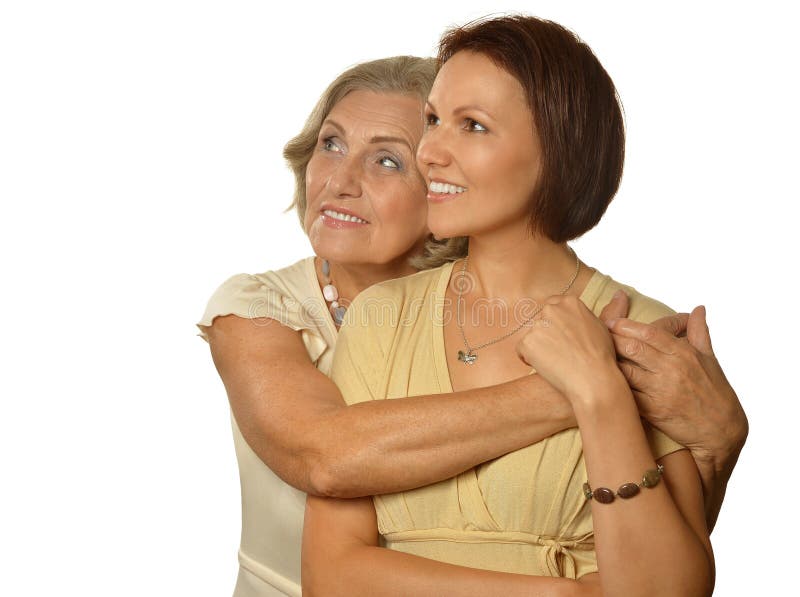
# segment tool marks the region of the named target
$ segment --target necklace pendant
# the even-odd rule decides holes
[[[473,354],[471,349],[466,353],[459,349],[458,354],[458,360],[463,362],[467,365],[472,365],[477,358],[477,355]]]

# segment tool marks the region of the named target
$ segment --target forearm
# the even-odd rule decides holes
[[[529,378],[491,387],[441,395],[371,401],[329,411],[312,423],[317,462],[309,490],[314,494],[338,497],[355,497],[407,490],[449,478],[481,463],[539,441],[576,424],[569,403],[540,376],[534,375]]]
[[[503,595],[507,597],[601,597],[600,586],[586,584],[570,579],[532,576],[483,570],[452,565],[375,546],[355,545],[337,552],[335,556],[304,563],[303,572],[303,593],[309,597],[322,595],[326,597],[368,595],[372,597],[404,597],[408,595],[449,595],[468,596]]]
[[[592,510],[598,566],[602,572],[603,595],[689,596],[710,594],[713,574],[706,546],[678,509],[664,482],[653,488],[642,489],[639,495],[627,500],[618,498],[608,505],[592,500]],[[591,399],[574,401],[574,407],[582,439],[588,479],[593,489],[602,486],[615,490],[625,482],[637,482],[646,470],[656,467],[630,391],[621,376],[611,376],[596,385]],[[669,572],[662,573],[665,562],[670,562]]]

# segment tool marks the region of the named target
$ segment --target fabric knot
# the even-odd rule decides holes
[[[547,569],[550,576],[566,578],[577,578],[577,563],[571,550],[578,549],[586,550],[593,548],[593,542],[589,539],[594,535],[590,533],[585,536],[569,540],[558,538],[539,537],[537,543],[545,548],[542,552],[542,557],[541,561],[543,569]]]

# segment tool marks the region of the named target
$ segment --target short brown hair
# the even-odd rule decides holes
[[[347,94],[356,90],[365,90],[382,93],[398,93],[418,96],[422,103],[426,100],[436,74],[436,61],[432,58],[422,58],[411,56],[396,56],[357,64],[340,74],[325,90],[312,111],[300,133],[286,144],[283,154],[295,176],[295,191],[293,201],[286,211],[294,208],[297,212],[301,225],[303,225],[307,205],[306,190],[306,168],[317,144],[319,132],[325,119],[336,104]]]
[[[598,223],[617,191],[621,180],[624,160],[625,134],[621,103],[612,80],[590,48],[576,35],[557,23],[529,16],[516,15],[497,18],[483,18],[446,32],[440,40],[438,55],[439,67],[461,50],[482,53],[520,82],[531,111],[543,153],[542,171],[531,209],[530,229],[560,243],[579,237]],[[426,247],[426,255],[441,263],[458,257],[466,249],[463,240],[452,239],[447,243],[453,250],[446,251],[441,242]]]

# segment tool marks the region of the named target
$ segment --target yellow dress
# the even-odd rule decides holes
[[[241,542],[238,556],[240,567],[233,597],[300,596],[300,553],[306,494],[287,484],[265,465],[245,441],[233,416],[231,416],[234,444],[240,473],[242,504],[242,523]],[[216,317],[232,314],[248,319],[269,318],[300,332],[311,362],[325,375],[330,373],[337,332],[317,282],[313,256],[282,269],[254,275],[238,274],[225,281],[210,298],[204,315],[197,324],[202,338],[208,341],[206,330]]]
[[[388,548],[444,562],[476,568],[533,575],[577,578],[597,570],[590,507],[582,492],[582,484],[587,480],[579,430],[573,428],[474,468],[448,480],[414,490],[373,497],[383,544]],[[453,263],[442,267],[373,286],[357,297],[348,309],[344,325],[340,330],[331,376],[348,403],[452,392],[444,346],[443,305]],[[630,296],[630,319],[648,322],[673,312],[668,307],[612,280],[609,276],[595,272],[580,298],[598,316],[617,289],[624,288]],[[648,425],[645,429],[656,459],[683,447]]]

